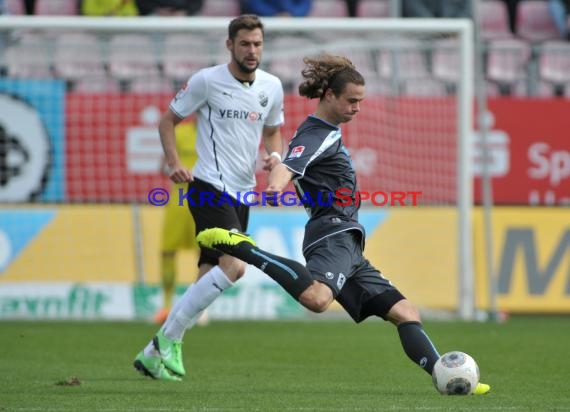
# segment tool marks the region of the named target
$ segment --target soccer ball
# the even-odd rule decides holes
[[[457,351],[453,351],[444,354],[435,363],[432,374],[433,382],[439,393],[446,395],[465,395],[473,393],[479,381],[480,374],[478,366],[475,360],[469,355],[463,352]]]

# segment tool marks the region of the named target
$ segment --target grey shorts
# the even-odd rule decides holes
[[[357,323],[369,316],[376,315],[385,319],[385,315],[396,302],[405,298],[390,281],[363,256],[359,232],[351,230],[343,232],[324,238],[305,251],[306,266],[314,279],[325,284],[330,287],[335,298]]]

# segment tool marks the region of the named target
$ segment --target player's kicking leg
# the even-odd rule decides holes
[[[219,228],[212,228],[200,232],[197,237],[198,243],[204,247],[213,248],[236,257],[261,269],[275,280],[288,292],[295,298],[308,286],[308,282],[302,278],[307,269],[298,263],[290,260],[269,254],[258,248],[253,240],[249,236]],[[437,350],[423,329],[417,311],[408,300],[403,299],[393,305],[387,315],[384,308],[379,308],[378,316],[385,317],[397,326],[403,348],[408,357],[426,371],[431,376],[433,366],[439,357]],[[477,395],[485,394],[490,391],[490,386],[480,382],[473,393]],[[280,273],[278,267],[284,267],[286,272],[294,271],[296,275],[296,281],[291,281],[290,273]],[[262,260],[258,258],[261,254]],[[267,263],[274,260],[274,263]]]
[[[238,232],[221,228],[209,228],[198,233],[196,240],[201,247],[214,249],[227,254],[258,268],[273,279],[287,292],[295,299],[298,300],[300,295],[315,282],[311,277],[305,266],[296,261],[272,254],[257,247],[255,242],[252,238],[245,234]]]

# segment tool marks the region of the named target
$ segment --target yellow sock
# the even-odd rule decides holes
[[[161,264],[161,277],[164,301],[164,308],[170,309],[172,306],[173,297],[174,293],[176,277],[176,255],[171,253],[167,254],[163,254]]]

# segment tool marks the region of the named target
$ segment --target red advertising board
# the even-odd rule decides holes
[[[145,201],[149,191],[155,187],[168,187],[168,181],[160,172],[160,143],[158,137],[157,125],[162,111],[173,96],[167,95],[145,95],[116,93],[110,94],[84,94],[68,93],[66,100],[66,195],[68,200],[74,202],[122,202]]]
[[[113,94],[81,94],[69,93],[66,102],[66,197],[71,202],[146,202],[149,191],[156,187],[168,187],[169,182],[159,171],[162,152],[158,136],[157,125],[161,113],[167,106],[172,96],[168,95],[119,93]],[[418,203],[453,203],[455,198],[455,126],[454,103],[453,99],[388,99],[369,96],[355,120],[343,126],[344,141],[351,153],[358,174],[360,189],[368,192],[423,191]],[[285,104],[286,123],[282,131],[285,140],[290,141],[298,124],[315,108],[316,102],[296,96],[288,95]],[[267,172],[258,169],[258,190],[265,189]]]
[[[491,168],[492,174],[494,204],[529,205],[570,205],[570,101],[563,99],[514,99],[500,98],[490,100],[488,106],[491,116],[489,137],[491,157],[494,163]],[[481,191],[480,178],[475,179],[475,200],[481,202]]]
[[[422,192],[417,198],[418,204],[453,204],[456,200],[456,154],[457,149],[456,100],[448,97],[430,98],[367,96],[361,107],[360,113],[350,122],[342,125],[344,142],[350,152],[357,173],[359,189],[372,195],[376,193],[386,193],[388,197],[395,193]],[[284,130],[286,141],[292,137],[291,131],[304,119],[306,115],[313,112],[316,102],[311,101],[309,106],[306,99],[295,96],[288,96],[286,103],[287,126]],[[377,199],[382,203],[382,194]]]
[[[66,199],[75,202],[146,202],[148,192],[155,187],[168,187],[169,182],[159,171],[162,152],[158,138],[157,123],[172,96],[168,95],[119,93],[86,95],[69,93],[66,102]],[[345,143],[350,151],[357,171],[361,190],[372,192],[423,191],[418,200],[420,204],[453,204],[456,197],[456,148],[455,101],[449,98],[418,99],[408,98],[386,98],[371,96],[363,103],[361,112],[353,121],[342,126]],[[488,163],[493,179],[494,204],[526,205],[531,204],[570,204],[570,101],[562,99],[499,99],[490,99],[488,106],[490,131],[488,137],[491,159]],[[315,108],[316,102],[288,94],[285,104],[286,123],[282,131],[285,140],[290,141],[297,125]],[[481,203],[481,146],[476,133],[473,163],[476,177],[474,182],[476,203]],[[258,168],[258,190],[265,188],[267,173]]]

